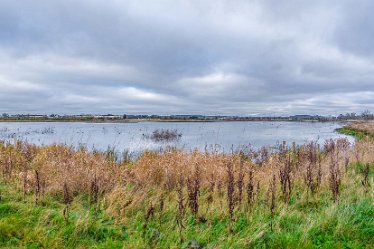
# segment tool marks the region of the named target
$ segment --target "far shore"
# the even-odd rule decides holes
[[[188,119],[184,120],[178,119],[165,119],[167,120],[161,119],[124,119],[118,120],[104,119],[106,120],[98,119],[89,120],[83,119],[0,119],[0,123],[21,122],[27,123],[28,122],[32,123],[35,122],[43,122],[52,123],[61,122],[65,122],[70,123],[68,122],[99,123],[129,123],[152,122],[166,122],[164,123],[172,122],[200,123],[223,122],[299,122],[314,123],[319,122],[324,123],[328,122],[335,123],[339,122],[343,123],[352,122],[356,122],[352,120],[330,120],[326,121],[312,120],[286,120],[288,119],[281,120],[277,119],[273,120],[202,120]]]

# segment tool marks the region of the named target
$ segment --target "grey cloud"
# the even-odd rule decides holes
[[[0,111],[14,113],[26,112],[41,113],[79,113],[83,112],[152,113],[166,114],[174,113],[231,114],[247,115],[255,113],[266,114],[270,113],[281,114],[304,113],[336,114],[340,112],[374,110],[374,66],[373,29],[374,17],[369,13],[374,4],[369,0],[357,2],[352,0],[316,1],[311,2],[297,1],[254,0],[176,1],[64,0],[49,1],[45,0],[23,1],[2,0],[0,6]]]

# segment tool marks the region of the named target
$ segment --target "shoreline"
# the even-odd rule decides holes
[[[364,139],[362,138],[368,137],[372,139],[374,139],[374,122],[370,121],[364,122],[360,121],[362,122],[353,122],[344,126],[340,128],[336,129],[336,131],[342,134],[352,136],[359,140]]]
[[[0,119],[0,123],[13,123],[17,122],[22,123],[64,123],[104,123],[136,123],[149,122],[172,123],[202,123],[225,122],[283,122],[306,123],[344,123],[351,122],[353,121],[346,120],[342,121],[342,120],[327,121],[309,120],[183,120],[175,119],[167,120],[155,119],[125,120],[51,120],[47,119],[37,120],[19,120],[15,119],[9,120]]]

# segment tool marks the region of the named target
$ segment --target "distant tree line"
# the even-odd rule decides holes
[[[65,120],[74,121],[111,120],[164,120],[199,121],[321,121],[319,122],[334,121],[359,120],[374,120],[374,114],[367,109],[360,114],[353,112],[352,113],[340,114],[337,116],[304,115],[280,116],[260,116],[256,117],[250,116],[233,116],[207,115],[137,115],[125,114],[121,115],[109,114],[91,115],[93,114],[67,115],[52,114],[48,115],[26,114],[20,114],[12,115],[5,113],[1,114],[0,120],[59,120],[63,121]]]

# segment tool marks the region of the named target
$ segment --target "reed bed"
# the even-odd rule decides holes
[[[256,247],[263,243],[274,246],[278,244],[270,237],[282,229],[282,225],[289,216],[286,211],[297,210],[297,215],[309,217],[307,213],[330,208],[336,209],[342,203],[348,200],[356,203],[369,200],[369,213],[373,215],[373,185],[374,141],[368,138],[350,144],[347,139],[327,140],[322,147],[313,142],[298,146],[282,143],[275,151],[264,147],[258,150],[250,149],[225,154],[194,151],[190,153],[173,149],[160,152],[146,151],[134,161],[127,160],[119,161],[108,158],[107,153],[89,152],[83,148],[77,150],[61,145],[37,146],[20,141],[12,143],[0,141],[0,155],[1,177],[4,186],[14,186],[17,191],[23,193],[23,199],[33,198],[36,206],[43,206],[46,198],[54,197],[63,205],[62,211],[66,226],[68,225],[75,200],[87,196],[87,210],[94,209],[93,220],[101,211],[113,218],[116,224],[133,228],[129,233],[130,239],[124,239],[123,247],[139,247],[160,248],[171,247],[200,248],[206,246],[218,248],[236,246]],[[295,216],[291,226],[303,227],[304,230],[295,230],[297,241],[289,241],[284,245],[307,245],[314,247],[314,240],[302,234],[310,234],[314,223],[324,221],[303,219]],[[357,245],[372,246],[373,240],[367,233],[364,241],[355,241]],[[368,233],[374,232],[373,223]]]

